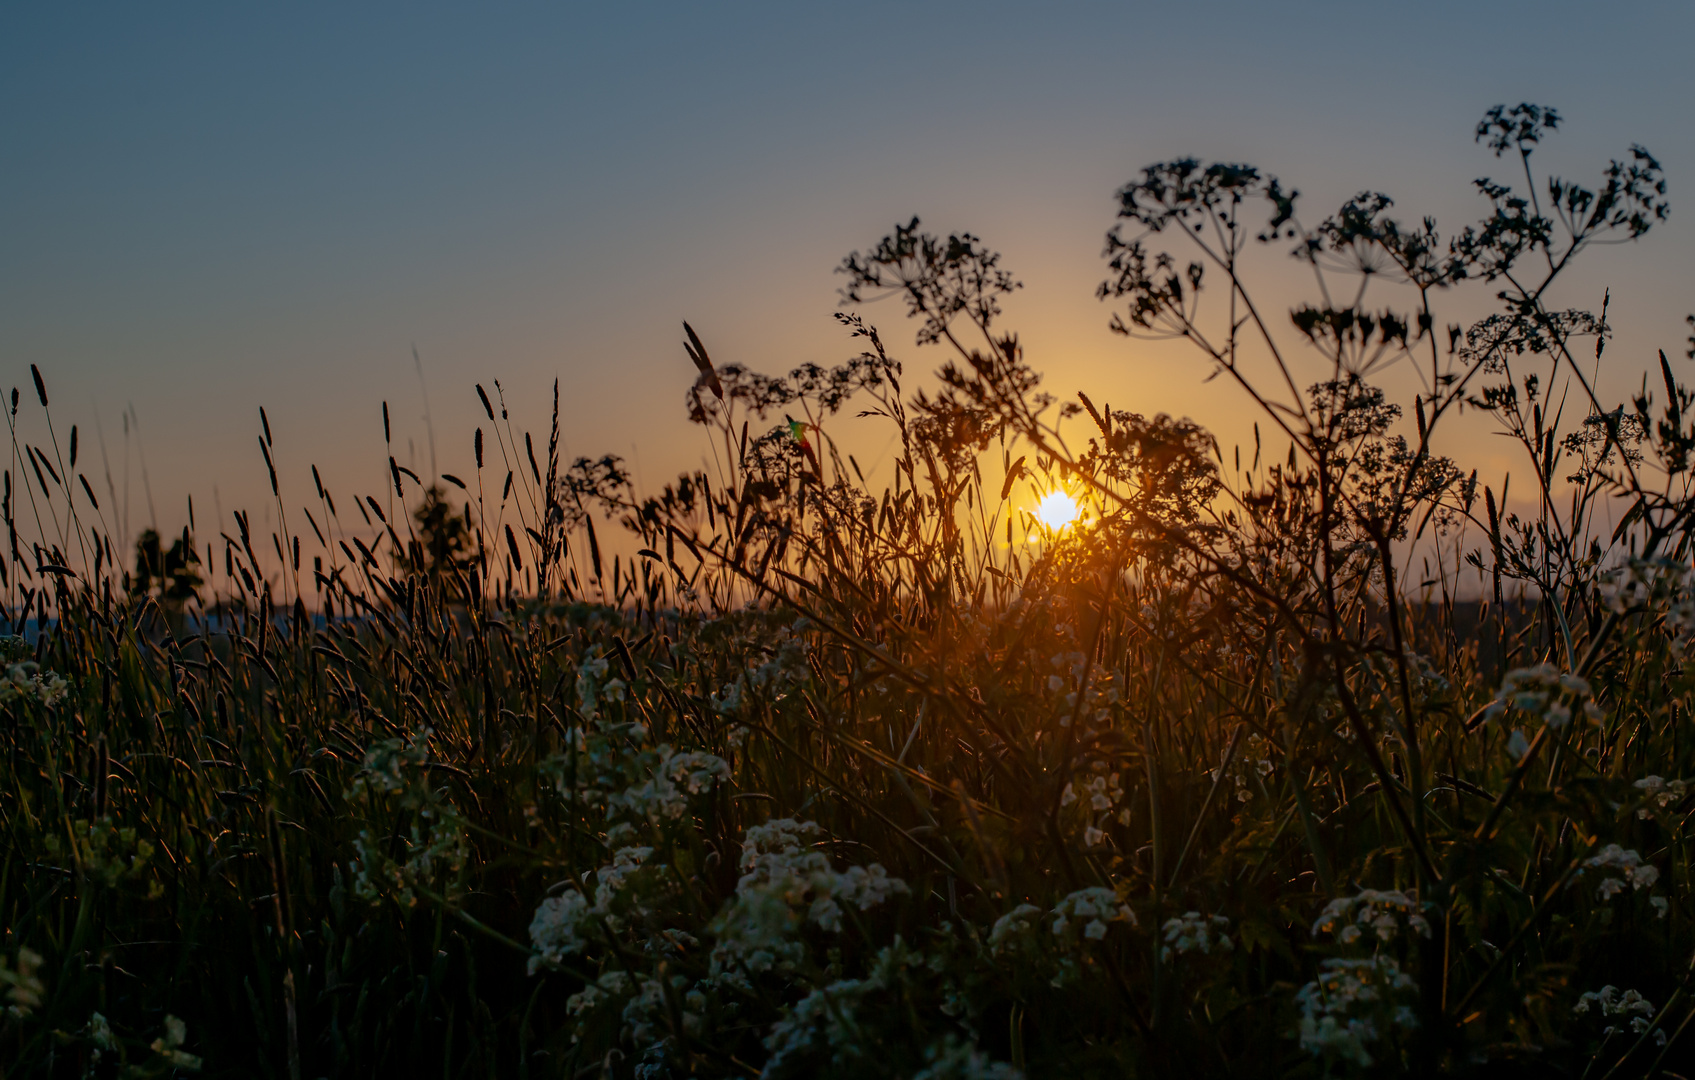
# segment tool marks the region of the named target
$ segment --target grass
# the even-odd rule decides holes
[[[1368,196],[1308,229],[1277,182],[1243,166],[1157,165],[1122,191],[1105,297],[1126,333],[1178,336],[1264,408],[1266,439],[1233,456],[1195,424],[1047,398],[998,308],[1016,283],[973,236],[931,237],[914,222],[844,262],[850,303],[890,292],[918,319],[920,343],[951,351],[934,388],[913,392],[873,326],[844,314],[858,358],[777,378],[714,362],[691,328],[689,409],[717,463],[644,498],[614,460],[562,462],[557,442],[517,432],[484,388],[474,476],[420,479],[390,460],[392,492],[336,497],[317,481],[301,512],[272,467],[277,533],[141,541],[130,572],[70,449],[15,442],[6,491],[8,621],[41,632],[10,639],[3,733],[3,1056],[14,1075],[683,1076],[1649,1075],[1687,1067],[1691,977],[1689,641],[1695,622],[1688,464],[1695,402],[1662,358],[1666,397],[1604,408],[1572,350],[1606,338],[1601,316],[1548,309],[1546,286],[1589,243],[1643,234],[1665,211],[1656,166],[1644,151],[1546,211],[1488,187],[1489,217],[1450,241],[1398,224]],[[1393,306],[1304,307],[1279,331],[1262,324],[1241,257],[1262,233],[1330,280],[1371,264]],[[1524,449],[1537,509],[1524,513],[1434,448],[1438,425],[1461,407],[1488,411]],[[830,436],[850,402],[900,438],[893,481],[873,488]],[[1486,116],[1479,140],[1524,160],[1557,118],[1526,106]],[[1506,293],[1502,315],[1445,336],[1433,302],[1471,282]],[[1371,380],[1392,361],[1427,375],[1412,431]],[[1033,520],[1031,495],[1064,488],[1087,512],[1063,529]]]

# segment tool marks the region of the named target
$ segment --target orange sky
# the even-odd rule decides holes
[[[1399,14],[1344,5],[871,5],[803,11],[786,6],[511,9],[472,16],[421,6],[157,15],[115,5],[101,14],[0,12],[0,237],[0,376],[25,389],[27,437],[45,436],[29,400],[29,363],[46,373],[61,438],[78,423],[85,471],[103,496],[100,435],[121,505],[126,464],[121,413],[134,406],[149,470],[150,511],[133,440],[127,462],[129,523],[179,530],[192,493],[201,526],[241,505],[269,519],[258,409],[267,407],[288,505],[308,499],[314,462],[338,493],[383,486],[382,402],[390,403],[401,464],[427,471],[426,386],[441,470],[468,474],[477,382],[504,384],[516,421],[542,432],[551,380],[561,379],[567,451],[624,454],[649,488],[698,463],[705,447],[681,409],[692,370],[679,344],[687,317],[719,359],[780,372],[802,361],[835,363],[855,350],[835,326],[837,260],[915,212],[936,230],[971,229],[999,248],[1025,285],[1007,315],[1055,393],[1082,390],[1121,409],[1189,415],[1214,427],[1225,447],[1251,437],[1243,401],[1177,348],[1115,339],[1093,294],[1113,190],[1146,163],[1182,154],[1257,162],[1300,189],[1309,220],[1361,187],[1391,192],[1405,212],[1457,225],[1481,209],[1469,181],[1507,170],[1469,137],[1484,107],[1529,98],[1561,107],[1568,127],[1541,157],[1581,180],[1640,140],[1667,166],[1675,214],[1641,244],[1594,251],[1555,301],[1593,307],[1610,286],[1618,331],[1603,384],[1616,399],[1633,389],[1658,346],[1680,357],[1695,296],[1695,248],[1679,196],[1695,171],[1694,79],[1683,55],[1695,18],[1687,5],[1623,5],[1598,26],[1588,5],[1425,5]],[[1449,447],[1488,476],[1514,465],[1507,444],[1471,424]],[[914,373],[938,363],[889,304],[869,311]],[[1303,282],[1279,257],[1262,267],[1272,310],[1291,303]],[[845,434],[875,455],[882,436]]]

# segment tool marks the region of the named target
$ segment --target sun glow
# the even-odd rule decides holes
[[[1035,515],[1048,529],[1058,532],[1076,521],[1081,513],[1077,501],[1062,490],[1055,490],[1043,497],[1037,506]]]

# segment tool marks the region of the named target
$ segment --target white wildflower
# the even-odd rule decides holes
[[[55,706],[69,694],[70,683],[54,671],[41,672],[38,664],[30,659],[6,665],[4,676],[0,676],[0,705],[16,699],[34,700],[48,706]]]
[[[1633,988],[1620,992],[1615,986],[1606,985],[1599,991],[1583,993],[1573,1007],[1572,1014],[1582,1016],[1594,1011],[1602,1021],[1617,1018],[1626,1018],[1632,1033],[1640,1034],[1649,1030],[1656,1010],[1653,1004]],[[1611,1035],[1619,1030],[1614,1023],[1603,1028],[1604,1034]],[[1663,1046],[1664,1037],[1662,1032],[1659,1040]]]
[[[1247,802],[1253,797],[1253,788],[1250,783],[1250,774],[1263,778],[1269,776],[1275,767],[1271,756],[1273,743],[1258,734],[1250,734],[1244,743],[1239,744],[1233,756],[1226,747],[1226,756],[1219,767],[1211,771],[1210,776],[1217,783],[1227,776],[1234,781],[1236,801]]]
[[[1042,911],[1039,907],[1024,902],[997,919],[990,931],[988,942],[991,951],[997,954],[1008,948],[1010,944],[1018,940],[1027,939]]]
[[[1091,940],[1103,939],[1109,922],[1123,922],[1135,927],[1138,922],[1133,911],[1119,900],[1114,890],[1102,887],[1091,887],[1075,891],[1062,898],[1052,911],[1054,919],[1051,929],[1055,936],[1064,936],[1073,922],[1081,922],[1083,926],[1082,935]]]
[[[203,1060],[180,1049],[186,1042],[187,1035],[185,1022],[168,1013],[164,1019],[165,1033],[162,1037],[153,1040],[149,1048],[167,1061],[171,1066],[191,1071],[200,1070]]]
[[[1428,938],[1432,936],[1432,930],[1414,893],[1397,890],[1365,890],[1352,897],[1340,897],[1329,902],[1312,927],[1313,937],[1328,932],[1340,943],[1346,945],[1355,943],[1368,931],[1383,942],[1392,941],[1404,926],[1408,930]]]
[[[1690,787],[1683,779],[1675,779],[1668,781],[1657,775],[1650,775],[1634,782],[1634,786],[1643,792],[1646,799],[1652,806],[1644,806],[1638,810],[1638,817],[1645,819],[1653,816],[1653,809],[1665,810],[1682,801],[1688,793]]]
[[[607,796],[608,816],[624,814],[636,819],[657,823],[682,818],[688,807],[687,797],[709,792],[714,784],[729,780],[731,773],[728,763],[715,755],[699,752],[675,753],[669,745],[661,744],[657,751],[659,761],[652,775],[643,782]]]
[[[1650,863],[1645,862],[1637,851],[1624,849],[1619,844],[1608,844],[1597,855],[1585,861],[1585,868],[1614,871],[1621,876],[1604,879],[1600,887],[1603,899],[1608,899],[1620,892],[1627,882],[1635,891],[1652,887],[1659,878],[1659,870]]]
[[[599,710],[601,683],[610,667],[609,659],[603,657],[585,659],[578,669],[575,685],[578,701],[578,708],[582,716],[592,720],[598,716]]]
[[[544,899],[536,911],[529,928],[531,943],[536,952],[529,960],[529,973],[533,975],[542,964],[557,964],[566,956],[581,952],[587,943],[585,932],[590,914],[588,900],[577,890],[568,890],[559,896]]]
[[[783,1018],[773,1025],[764,1042],[770,1053],[762,1075],[775,1076],[799,1072],[815,1047],[842,1048],[851,1054],[859,1040],[853,1017],[859,1003],[877,987],[863,980],[845,979],[812,991],[793,1006]]]
[[[1598,583],[1598,591],[1607,607],[1618,614],[1639,608],[1662,613],[1661,629],[1669,639],[1670,650],[1676,658],[1683,658],[1695,636],[1695,570],[1680,561],[1663,556],[1651,559],[1634,559],[1603,576]]]
[[[1329,959],[1323,963],[1319,978],[1303,986],[1294,1000],[1302,1015],[1297,1031],[1302,1048],[1316,1056],[1349,1062],[1366,1069],[1376,1063],[1371,1048],[1397,1029],[1412,1030],[1418,1023],[1409,1003],[1416,994],[1416,984],[1391,957],[1380,955],[1368,960]]]
[[[1219,915],[1206,916],[1196,911],[1190,911],[1166,921],[1162,927],[1165,944],[1161,950],[1161,959],[1167,961],[1173,956],[1196,952],[1206,954],[1231,951],[1233,944],[1227,933],[1230,921],[1227,917]]]
[[[1599,720],[1603,713],[1593,698],[1593,690],[1587,680],[1570,673],[1563,673],[1550,662],[1531,667],[1515,669],[1507,673],[1495,698],[1485,709],[1484,716],[1499,719],[1510,709],[1541,720],[1549,726],[1558,729],[1564,728],[1578,711],[1591,720]]]

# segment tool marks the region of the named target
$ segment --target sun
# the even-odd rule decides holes
[[[1063,491],[1056,489],[1042,498],[1036,509],[1036,518],[1049,529],[1058,532],[1076,521],[1080,514],[1080,508],[1076,500]]]

